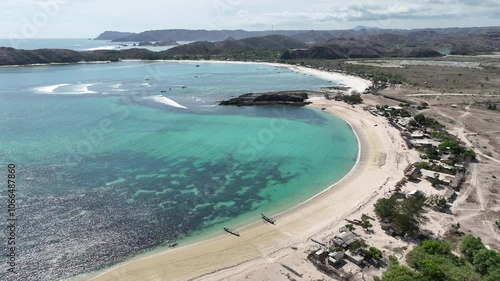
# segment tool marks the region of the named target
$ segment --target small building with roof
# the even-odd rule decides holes
[[[411,138],[414,139],[423,139],[425,136],[424,132],[420,131],[415,131],[411,133]]]
[[[345,253],[342,251],[336,251],[334,252],[329,254],[328,257],[328,263],[333,266],[334,266],[343,260],[345,256]]]
[[[422,175],[421,169],[420,167],[416,167],[412,165],[411,166],[409,169],[405,169],[405,176],[411,179],[419,179]]]
[[[423,148],[437,147],[440,143],[431,139],[414,139],[414,138],[410,140],[411,145],[416,148],[418,148],[425,147]]]
[[[410,192],[409,191],[408,196],[412,196],[425,197],[426,195],[426,193],[420,190],[414,190]]]
[[[364,257],[358,254],[359,253],[354,253],[349,250],[345,252],[345,258],[354,263],[357,265],[362,265],[363,261],[364,261]]]
[[[346,231],[346,232],[341,233],[333,238],[333,241],[335,245],[341,247],[346,248],[353,243],[358,240],[358,238],[355,234],[350,231]]]

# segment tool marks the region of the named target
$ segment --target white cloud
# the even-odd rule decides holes
[[[48,27],[40,30],[40,37],[92,37],[105,30],[114,30],[139,32],[144,30],[178,28],[201,29],[270,29],[272,25],[281,29],[336,29],[349,28],[360,24],[376,26],[383,28],[394,28],[462,26],[466,24],[480,25],[500,25],[500,0],[430,0],[414,1],[390,0],[385,1],[373,0],[346,1],[332,0],[313,0],[309,1],[297,0],[197,0],[175,1],[153,0],[130,1],[116,0],[64,0],[68,3],[62,12],[52,19]],[[0,0],[0,9],[3,13],[0,23],[0,37],[12,30],[19,29],[23,18],[31,18],[39,7],[39,2],[63,0]]]

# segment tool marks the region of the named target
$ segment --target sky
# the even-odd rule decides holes
[[[410,29],[416,28],[487,26],[500,26],[500,0],[418,0],[414,1],[390,0],[385,1],[365,0],[348,1],[344,0],[187,0],[142,0],[138,1],[122,0],[0,0],[0,38],[93,38],[106,30],[136,32],[160,29],[227,29],[268,30],[275,29],[326,30],[349,29],[360,25],[373,27]]]

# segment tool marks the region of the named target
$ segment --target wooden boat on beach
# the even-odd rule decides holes
[[[224,228],[224,232],[225,231],[235,236],[236,236],[240,237],[240,233],[238,231],[228,228]]]
[[[272,224],[275,224],[276,222],[276,220],[272,218],[270,218],[261,213],[261,215],[262,219],[263,219],[268,222]]]

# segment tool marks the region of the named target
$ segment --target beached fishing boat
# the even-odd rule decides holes
[[[239,237],[240,235],[238,231],[230,229],[231,228],[224,228],[224,232],[225,231],[231,234]]]
[[[268,222],[272,224],[275,224],[276,222],[276,220],[272,218],[270,218],[261,213],[261,215],[262,219],[263,219]]]

